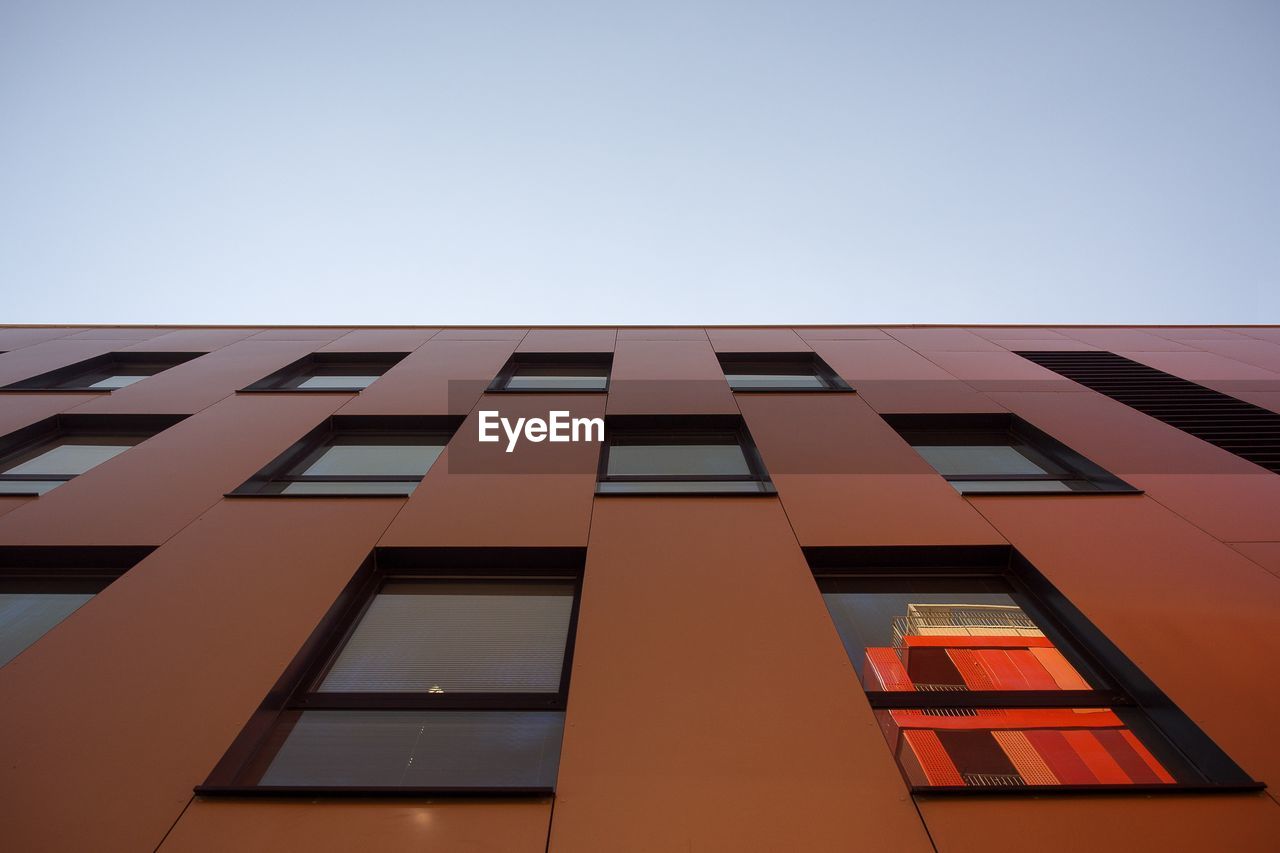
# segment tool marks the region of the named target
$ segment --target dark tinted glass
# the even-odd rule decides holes
[[[742,448],[736,441],[719,443],[662,444],[659,440],[651,444],[630,443],[610,445],[607,473],[610,477],[624,476],[732,476],[749,475],[751,471]]]
[[[7,663],[48,631],[93,597],[93,591],[57,591],[53,589],[41,591],[26,591],[17,585],[0,582],[0,667]]]
[[[606,390],[609,373],[609,367],[582,364],[578,365],[552,366],[528,365],[517,366],[505,385],[508,390],[582,390],[587,391]]]
[[[276,733],[284,738],[258,784],[265,786],[476,788],[550,788],[555,784],[563,727],[563,712],[518,711],[315,711],[299,712]]]

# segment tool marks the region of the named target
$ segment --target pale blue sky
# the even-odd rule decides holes
[[[0,322],[289,323],[1280,322],[1280,3],[1269,0],[1010,2],[556,2],[237,2],[0,0]]]

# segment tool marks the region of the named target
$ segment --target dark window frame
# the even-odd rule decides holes
[[[993,496],[1011,495],[1060,497],[1070,495],[1139,494],[1143,492],[1047,433],[1014,414],[1007,413],[932,413],[886,414],[881,416],[914,450],[919,446],[929,446],[924,440],[941,445],[1006,445],[1017,449],[1048,472],[1044,475],[972,473],[939,475],[949,482],[1019,482],[1038,481],[1067,483],[1069,488],[1060,492],[1013,488],[1006,490],[959,490],[962,495]]]
[[[614,352],[516,353],[510,357],[486,389],[484,393],[527,394],[579,394],[594,395],[607,393],[610,387]],[[596,389],[588,389],[568,387],[524,388],[509,388],[508,384],[519,369],[528,367],[569,368],[580,365],[605,369],[604,387]]]
[[[757,365],[769,367],[792,366],[799,368],[799,373],[810,373],[822,383],[821,388],[801,387],[736,387],[730,382],[730,388],[735,393],[850,393],[855,390],[815,352],[809,351],[791,352],[748,352],[716,353],[727,382],[731,367],[741,369]]]
[[[289,473],[304,467],[329,448],[336,437],[365,436],[372,438],[401,437],[424,437],[441,438],[441,447],[446,447],[464,420],[463,416],[434,416],[398,415],[374,416],[334,415],[326,419],[226,496],[293,499],[372,498],[407,499],[410,494],[369,492],[297,493],[289,494],[269,491],[275,484],[295,482],[373,483],[420,482],[427,475],[303,475]]]
[[[70,481],[84,474],[8,474],[3,469],[16,457],[63,438],[79,435],[102,437],[120,436],[130,438],[140,437],[134,447],[185,419],[187,415],[129,414],[98,415],[63,413],[46,418],[0,437],[0,482],[29,482]],[[5,492],[6,497],[40,497],[36,492]]]
[[[1136,711],[1174,753],[1202,779],[1165,784],[1031,785],[1008,787],[908,785],[913,794],[1011,796],[1055,794],[1237,793],[1263,790],[1266,785],[1251,778],[1076,607],[1059,592],[1035,566],[1011,546],[894,546],[886,547],[807,547],[803,550],[821,595],[838,579],[879,579],[902,582],[930,578],[953,580],[996,581],[1006,585],[1018,603],[1069,660],[1079,659],[1104,682],[1095,689],[1084,691],[862,691],[874,711],[950,708],[1118,708]]]
[[[561,711],[566,710],[582,593],[586,552],[584,548],[488,548],[378,548],[366,558],[203,784],[194,788],[196,794],[264,797],[549,796],[555,787],[527,787],[262,786],[248,780],[260,778],[274,757],[271,745],[284,716],[295,711],[337,709],[308,689],[334,660],[383,586],[389,582],[424,580],[572,583],[574,590],[559,688],[556,693],[470,694],[393,693],[331,694],[348,698],[364,697],[357,710],[504,710]]]
[[[0,391],[11,392],[75,393],[108,394],[118,389],[89,387],[90,383],[115,374],[114,368],[124,368],[144,366],[158,366],[157,370],[145,377],[150,378],[164,371],[207,354],[203,352],[159,352],[138,351],[134,352],[110,352],[5,385]]]
[[[378,372],[379,378],[411,353],[405,352],[313,352],[291,363],[242,389],[237,393],[291,393],[314,394],[347,394],[358,393],[370,386],[355,386],[316,388],[290,387],[289,383],[304,381],[314,375],[317,368],[335,365],[351,365],[357,368],[362,365],[371,365],[381,368]]]
[[[744,419],[739,416],[721,415],[658,416],[636,415],[616,415],[605,417],[605,435],[601,447],[597,473],[597,495],[629,497],[643,495],[668,496],[770,496],[777,494],[763,459],[748,430]],[[743,475],[608,475],[610,448],[615,444],[677,445],[707,443],[707,439],[727,439],[731,440],[711,443],[736,444],[742,451],[750,473]],[[762,485],[758,491],[727,491],[710,488],[698,491],[686,490],[639,490],[632,492],[617,490],[600,491],[600,485],[607,483],[665,483],[691,482],[754,482]]]

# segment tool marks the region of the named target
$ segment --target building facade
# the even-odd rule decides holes
[[[610,328],[3,327],[0,338],[0,848],[18,851],[436,850],[443,851],[983,851],[1014,845],[1039,850],[1275,851],[1279,847],[1280,697],[1271,662],[1280,658],[1280,327],[907,327]]]

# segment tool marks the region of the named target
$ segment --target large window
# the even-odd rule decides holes
[[[1010,414],[907,414],[885,416],[886,421],[936,470],[960,493],[1009,493],[1136,492],[1132,486],[1021,419]]]
[[[608,388],[613,353],[556,353],[546,354],[518,353],[512,356],[488,388],[489,392],[539,392],[543,393],[584,392],[605,392]]]
[[[606,419],[606,441],[602,451],[597,490],[601,494],[665,493],[670,494],[772,494],[774,490],[762,461],[741,418],[721,416],[656,417],[638,416],[616,416]]]
[[[334,353],[313,353],[258,381],[243,390],[258,392],[288,391],[295,392],[358,392],[367,387],[406,356],[408,353],[357,353],[338,352]]]
[[[127,450],[182,419],[178,416],[68,415],[52,417],[0,439],[0,494],[21,495],[42,495]]]
[[[254,745],[251,754],[241,761],[235,747],[202,789],[258,792],[333,791],[548,793],[555,789],[583,552],[563,549],[388,549],[365,568],[309,644],[316,650],[294,663],[298,673],[279,708],[266,708],[237,743]]]
[[[850,386],[816,354],[802,352],[798,353],[721,353],[718,357],[730,387],[735,391],[850,391]]]
[[[4,390],[69,391],[110,391],[128,386],[175,366],[197,358],[201,353],[124,352],[106,354],[5,386]]]
[[[331,418],[279,457],[235,491],[234,495],[335,496],[366,495],[404,496],[412,493],[443,450],[459,423],[460,418],[442,417],[390,416],[386,417],[336,416]]]
[[[91,599],[117,577],[149,552],[150,548],[94,548],[0,547],[0,667],[4,666]]]
[[[1064,602],[1051,610],[1043,603],[1062,599],[1024,559],[1003,549],[959,549],[955,561],[934,549],[810,549],[809,555],[829,612],[899,766],[913,788],[930,791],[998,789],[1257,787],[1075,610]]]

